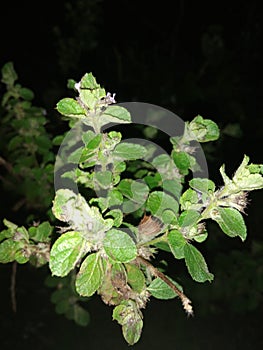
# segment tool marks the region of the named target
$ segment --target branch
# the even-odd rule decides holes
[[[189,316],[193,316],[193,309],[191,304],[191,300],[186,297],[186,295],[173,284],[165,275],[156,268],[147,260],[140,256],[139,255],[136,259],[137,261],[148,268],[153,276],[158,277],[164,281],[179,297],[181,300],[184,309]]]
[[[12,266],[11,282],[10,289],[11,293],[11,297],[12,309],[15,314],[17,310],[16,295],[16,278],[17,266],[17,262],[15,261]]]

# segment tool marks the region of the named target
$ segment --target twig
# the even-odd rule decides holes
[[[176,285],[169,280],[163,273],[156,268],[147,260],[140,256],[139,255],[136,259],[137,261],[147,267],[152,275],[161,279],[178,295],[181,300],[184,309],[189,316],[193,316],[193,308],[191,304],[191,300],[187,298],[185,294],[180,290],[176,287]]]
[[[11,283],[10,287],[11,295],[11,299],[12,309],[15,314],[17,310],[16,295],[16,281],[17,265],[17,261],[13,262],[12,268]]]
[[[9,173],[12,173],[13,171],[12,165],[8,162],[2,157],[0,155],[0,165],[3,165]]]

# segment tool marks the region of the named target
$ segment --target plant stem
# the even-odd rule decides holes
[[[184,309],[189,316],[193,316],[193,309],[191,304],[191,300],[186,297],[186,295],[173,284],[163,273],[156,268],[147,260],[140,256],[139,255],[136,259],[138,262],[147,267],[152,275],[161,279],[178,295],[181,300]]]

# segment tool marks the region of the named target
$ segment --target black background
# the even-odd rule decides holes
[[[66,83],[68,78],[78,79],[86,72],[91,71],[108,91],[117,92],[117,102],[134,100],[156,104],[173,110],[184,120],[191,119],[198,114],[216,121],[222,129],[229,123],[239,123],[244,135],[240,138],[225,136],[224,144],[219,144],[215,157],[212,161],[210,171],[212,176],[224,161],[230,172],[240,163],[244,153],[250,155],[253,162],[262,162],[262,41],[263,43],[261,1],[164,1],[160,2],[142,1],[101,1],[96,7],[93,24],[96,32],[87,35],[79,55],[69,52],[67,60],[73,63],[63,67],[59,62],[61,58],[58,40],[53,29],[59,26],[66,44],[71,36],[78,40],[78,27],[90,23],[89,18],[80,17],[80,22],[69,22],[64,0],[37,2],[1,2],[0,9],[1,43],[0,48],[0,65],[13,60],[21,84],[34,90],[36,104],[44,106],[51,115],[50,129],[55,131],[57,115],[54,110],[56,102],[67,94]],[[46,274],[46,269],[37,271],[30,267],[18,267],[17,288],[18,311],[16,315],[12,315],[9,289],[11,266],[1,266],[0,275],[1,286],[0,315],[1,328],[0,335],[1,349],[86,349],[126,349],[119,326],[111,321],[111,311],[95,296],[88,306],[92,317],[91,326],[83,329],[55,314],[49,299],[49,290],[43,287],[43,280]],[[194,294],[196,314],[195,319],[186,319],[178,300],[166,301],[151,301],[145,313],[145,325],[142,337],[135,349],[156,349],[161,347],[177,349],[257,349],[263,346],[262,325],[262,304],[257,311],[249,313],[232,313],[223,304],[220,314],[202,313],[202,305],[211,285],[193,287],[195,291],[199,288],[199,296]],[[262,192],[252,194],[252,202],[248,210],[247,224],[250,237],[255,238],[262,240]],[[217,26],[225,50],[216,52],[209,63],[202,47],[202,37]],[[221,248],[228,244],[240,249],[249,249],[250,238],[247,243],[229,243],[229,239],[221,239]],[[172,262],[168,268],[174,272]],[[186,291],[191,298],[191,288]],[[72,0],[73,9],[76,3]]]

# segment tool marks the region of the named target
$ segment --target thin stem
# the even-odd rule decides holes
[[[184,309],[189,316],[193,316],[193,309],[191,304],[191,300],[187,298],[185,294],[180,290],[160,271],[156,268],[147,260],[140,256],[139,255],[136,259],[138,262],[147,267],[152,275],[161,279],[178,295],[181,300]]]
[[[17,266],[17,262],[15,261],[12,266],[11,283],[10,287],[11,295],[11,299],[12,309],[15,314],[17,310],[16,295],[16,280]]]

